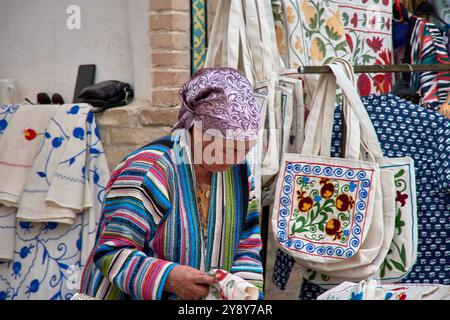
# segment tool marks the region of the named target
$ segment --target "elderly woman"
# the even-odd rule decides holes
[[[166,136],[139,149],[127,156],[114,172],[108,185],[95,245],[83,273],[81,292],[100,299],[200,299],[206,296],[210,285],[216,282],[215,278],[206,273],[213,268],[219,268],[230,272],[256,285],[260,290],[260,299],[263,279],[260,255],[261,245],[259,217],[253,191],[252,173],[245,161],[245,155],[256,142],[259,126],[259,107],[254,98],[251,85],[244,75],[232,68],[205,68],[196,73],[180,90],[182,104],[178,123],[170,136]]]

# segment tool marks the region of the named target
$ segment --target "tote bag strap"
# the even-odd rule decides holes
[[[240,68],[240,62],[242,62],[243,70],[251,84],[254,85],[254,78],[253,63],[248,44],[247,36],[245,30],[244,12],[242,2],[241,0],[231,0],[230,9],[228,29],[228,66],[238,69]],[[242,48],[242,58],[240,55],[240,48]]]
[[[280,59],[277,48],[276,44],[275,27],[273,16],[271,8],[271,4],[270,0],[258,0],[254,2],[256,2],[259,15],[259,19],[261,28],[261,38],[263,50],[263,59],[264,75],[265,79],[274,79],[278,82],[278,76],[280,72],[280,65],[279,63]]]
[[[264,80],[263,59],[263,50],[261,38],[261,32],[260,23],[258,15],[259,15],[256,4],[255,0],[244,0],[245,8],[246,28],[246,32],[248,37],[248,41],[250,50],[253,60],[255,72],[255,80],[259,81]]]
[[[228,35],[227,25],[229,16],[230,6],[230,0],[219,0],[218,6],[211,30],[211,33],[205,59],[205,67],[215,67],[215,60],[221,45],[222,45],[222,54],[221,65],[226,66],[227,64],[227,46],[225,40]]]
[[[362,135],[370,152],[375,159],[381,160],[383,157],[383,155],[379,141],[371,120],[366,110],[365,109],[356,89],[352,84],[345,74],[341,66],[337,64],[330,64],[330,67],[336,77],[337,82],[341,87],[346,97],[349,101],[349,105],[354,113],[356,118],[359,123],[361,129]],[[358,148],[360,146],[358,143]]]
[[[352,159],[356,160],[360,158],[360,151],[359,144],[360,140],[359,125],[355,117],[351,122],[348,117],[354,117],[354,114],[347,111],[350,110],[348,98],[343,93],[342,98],[343,111],[344,115],[348,114],[349,116],[342,118],[346,126],[346,136],[341,138],[345,141],[345,159]],[[333,122],[335,108],[327,108],[324,112],[324,120],[322,126],[321,144],[320,151],[320,156],[330,157],[331,144],[332,140],[332,135],[334,120]],[[352,65],[347,60],[340,58],[335,58],[330,62],[333,63],[340,64],[343,68],[344,72],[351,82],[353,86],[355,86],[355,82]]]
[[[305,133],[305,142],[302,150],[302,154],[309,155],[318,155],[321,151],[323,155],[330,151],[331,141],[331,124],[333,120],[336,89],[336,83],[342,88],[344,97],[348,102],[349,110],[353,110],[357,121],[348,121],[352,132],[356,133],[346,137],[349,142],[348,149],[352,150],[350,154],[351,158],[359,158],[360,140],[358,123],[362,128],[368,149],[375,159],[380,159],[383,157],[380,145],[371,121],[361,101],[354,85],[346,75],[341,61],[329,64],[334,74],[321,74],[319,81],[312,99],[312,108],[306,124]],[[322,128],[324,123],[326,123],[326,129]]]
[[[333,74],[329,74],[325,73],[320,75],[318,82],[311,101],[311,109],[305,127],[305,138],[301,153],[305,155],[318,155],[320,151],[322,126],[324,115],[325,106],[330,103],[334,105],[335,96],[336,92],[336,80]]]

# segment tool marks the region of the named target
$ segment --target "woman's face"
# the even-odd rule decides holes
[[[231,166],[240,163],[245,160],[246,155],[249,151],[257,142],[253,140],[249,141],[241,141],[226,139],[220,137],[208,135],[194,128],[193,133],[193,153],[194,163],[206,170],[210,172],[219,172],[226,171]]]

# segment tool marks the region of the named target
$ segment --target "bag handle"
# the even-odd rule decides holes
[[[275,25],[271,8],[271,2],[268,0],[259,0],[254,2],[256,2],[259,14],[260,23],[261,29],[261,40],[263,52],[264,74],[265,79],[275,79],[277,82],[280,71],[280,66],[279,62],[281,59],[278,52],[276,45]]]
[[[260,37],[260,23],[258,15],[259,14],[254,0],[244,0],[245,13],[246,31],[248,37],[249,47],[252,54],[254,64],[255,72],[255,77],[257,81],[264,80],[264,67],[263,50],[262,43]]]
[[[322,74],[312,100],[312,108],[306,124],[304,145],[302,150],[302,154],[317,155],[324,148],[328,149],[322,152],[329,152],[331,137],[331,125],[324,129],[320,122],[329,124],[332,120],[335,108],[334,103],[336,91],[336,84],[339,84],[343,92],[343,96],[348,100],[349,107],[354,111],[357,122],[361,125],[367,145],[375,159],[380,159],[383,157],[380,145],[374,128],[370,119],[354,86],[346,75],[339,60],[329,63],[329,66],[333,72],[332,74]],[[360,142],[355,139],[349,139],[349,134],[346,138],[351,142],[350,148],[353,150],[360,150]],[[330,137],[322,140],[322,136],[326,135],[322,133],[323,129]],[[353,120],[349,124],[353,125]]]
[[[353,121],[347,121],[348,117],[343,117],[346,121],[347,134],[345,138],[345,158],[358,160],[360,155],[359,143],[360,139],[359,126],[356,119]],[[334,108],[327,108],[322,126],[320,154],[322,156],[330,157],[330,153],[331,147],[333,126]],[[350,79],[353,86],[355,85],[355,82],[352,65],[347,60],[340,58],[335,58],[331,61],[342,65],[346,75]],[[342,96],[344,114],[347,114],[350,109],[348,100],[344,94]],[[332,102],[334,106],[336,104]]]
[[[245,30],[244,12],[242,2],[241,0],[228,0],[230,2],[230,9],[228,29],[228,66],[239,69],[240,55],[240,48],[242,48],[242,59],[244,71],[251,84],[254,85],[254,75],[252,58],[249,51],[248,42]],[[236,39],[237,37],[237,41],[232,41]]]
[[[210,37],[205,59],[205,67],[214,67],[215,63],[215,59],[219,50],[219,49],[222,44],[222,57],[221,64],[226,65],[227,50],[227,46],[224,41],[228,33],[227,26],[227,22],[229,18],[230,4],[230,0],[219,0],[217,9],[215,17],[213,23]]]
[[[336,77],[337,82],[341,87],[349,101],[349,105],[354,113],[356,119],[359,123],[364,140],[370,152],[376,160],[380,160],[383,158],[383,154],[375,129],[356,89],[345,75],[341,67],[336,64],[330,64],[330,67]]]

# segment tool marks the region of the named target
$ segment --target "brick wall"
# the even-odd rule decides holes
[[[148,56],[151,68],[141,72],[149,72],[151,77],[151,85],[148,89],[150,93],[150,99],[137,101],[125,107],[111,109],[96,117],[99,125],[103,143],[111,171],[125,155],[153,140],[170,132],[170,128],[176,123],[179,107],[178,91],[181,84],[188,80],[190,76],[190,0],[149,0],[148,24],[149,28],[150,46]]]

